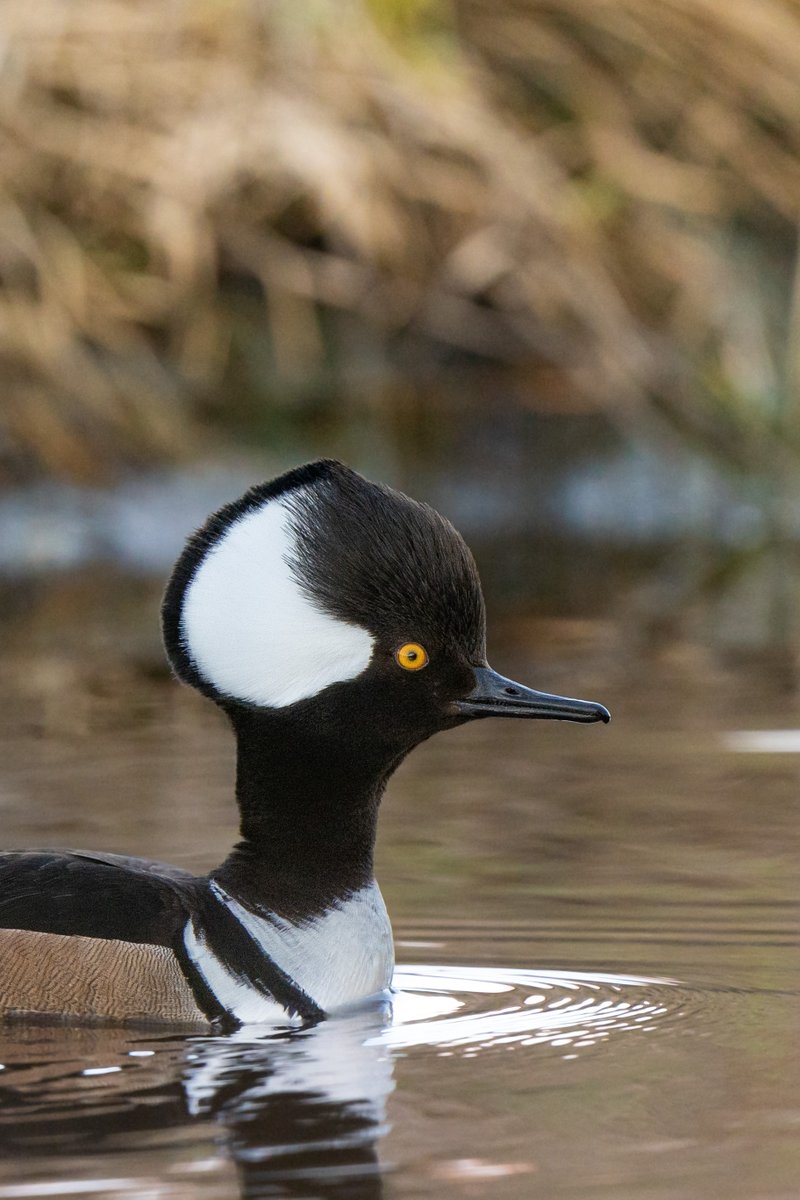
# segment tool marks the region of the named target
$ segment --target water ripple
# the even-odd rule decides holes
[[[400,1050],[418,1046],[440,1047],[443,1053],[458,1051],[467,1055],[498,1046],[550,1046],[564,1056],[591,1047],[621,1033],[651,1032],[697,1009],[698,995],[675,980],[608,973],[440,966],[402,966],[394,974],[393,1021],[371,1041]]]

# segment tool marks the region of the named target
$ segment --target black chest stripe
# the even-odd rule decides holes
[[[204,941],[208,949],[234,978],[284,1007],[290,1017],[298,1016],[305,1021],[317,1021],[325,1015],[320,1006],[279,967],[230,911],[209,889],[198,896],[193,921],[196,935]],[[199,1005],[209,1018],[238,1023],[234,1013],[229,1012],[209,987],[198,967],[189,956],[181,936],[175,952]]]

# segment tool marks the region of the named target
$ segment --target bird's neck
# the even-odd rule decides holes
[[[236,790],[242,839],[212,876],[247,905],[297,920],[313,917],[369,885],[373,879],[373,859],[379,803],[389,776],[403,756],[333,735],[324,725],[302,724],[273,711],[245,710],[231,715],[237,739],[237,767]]]

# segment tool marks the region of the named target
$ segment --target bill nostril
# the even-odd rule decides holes
[[[519,690],[513,687],[506,687],[503,689],[505,694],[512,696],[516,696],[520,694]]]

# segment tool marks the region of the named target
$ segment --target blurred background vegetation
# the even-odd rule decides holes
[[[431,422],[457,423],[483,404],[499,422],[510,409],[567,417],[571,438],[593,454],[607,430],[667,428],[738,474],[791,472],[800,443],[797,234],[800,211],[800,4],[791,0],[311,0],[286,5],[260,0],[4,0],[0,92],[0,477],[6,484],[53,476],[91,484],[115,479],[127,469],[201,456],[240,442],[296,453],[348,450],[364,428],[402,457],[430,442]]]
[[[800,640],[796,547],[800,531],[797,466],[800,449],[800,0],[313,0],[281,5],[264,0],[5,0],[0,88],[0,576],[62,582],[65,618],[79,608],[66,574],[99,563],[151,580],[146,622],[155,659],[157,589],[187,530],[250,483],[313,455],[334,455],[438,505],[476,547],[494,614],[612,614],[646,646],[692,628],[694,641],[767,647],[794,687]],[[12,586],[16,613],[32,612],[29,591]]]

